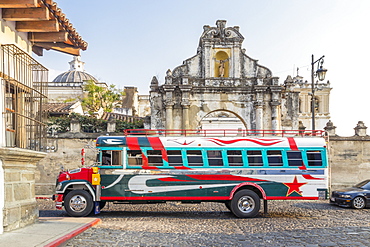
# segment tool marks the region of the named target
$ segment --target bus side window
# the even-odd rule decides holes
[[[142,154],[141,150],[127,150],[128,160],[128,165],[131,166],[141,166],[142,164]]]
[[[227,150],[227,154],[229,166],[243,166],[242,151],[240,150]]]
[[[222,152],[221,151],[209,150],[207,151],[208,161],[209,166],[223,166]]]
[[[308,166],[322,166],[322,159],[321,152],[317,150],[308,150],[310,151],[306,151],[308,163]]]
[[[268,162],[269,166],[283,166],[282,153],[280,150],[267,150],[267,154]]]
[[[108,150],[103,150],[102,153],[102,163],[100,163],[104,166],[106,166],[111,165],[112,151]]]
[[[302,155],[301,151],[287,151],[288,165],[291,166],[302,166],[303,164]]]
[[[163,166],[162,151],[160,150],[147,150],[148,162],[149,165],[158,166]]]
[[[120,150],[102,150],[102,155],[101,165],[104,166],[112,166],[110,165],[117,166],[122,166],[122,151]]]
[[[122,166],[122,151],[115,150],[113,151],[112,152],[112,163],[110,163],[114,166]]]
[[[181,150],[167,150],[168,162],[170,166],[183,166],[183,161],[182,157]]]
[[[203,159],[201,150],[187,150],[187,154],[188,164],[190,166],[203,166]]]
[[[258,150],[247,150],[247,152],[248,162],[249,166],[263,166],[262,151]]]

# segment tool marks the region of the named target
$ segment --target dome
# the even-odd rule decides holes
[[[92,80],[97,84],[98,80],[88,73],[84,71],[84,62],[81,61],[79,56],[74,56],[73,61],[69,62],[70,66],[70,70],[59,75],[52,81],[55,82],[83,82],[88,80]]]
[[[57,76],[53,81],[54,82],[82,82],[88,80],[93,80],[94,82],[98,82],[98,80],[91,75],[85,72],[81,71],[67,71]]]

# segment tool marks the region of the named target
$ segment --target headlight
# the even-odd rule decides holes
[[[58,191],[62,188],[62,184],[60,182],[56,187],[56,191]]]
[[[351,198],[351,195],[343,194],[341,195],[339,195],[339,197],[344,198]]]

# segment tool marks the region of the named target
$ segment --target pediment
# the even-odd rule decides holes
[[[207,25],[206,24],[203,28],[204,30],[201,39],[205,38],[208,39],[229,39],[238,38],[242,40],[244,40],[244,38],[239,31],[239,27],[238,26],[230,27],[225,27],[226,25],[226,21],[224,20],[218,20],[216,23],[216,27],[211,27]]]

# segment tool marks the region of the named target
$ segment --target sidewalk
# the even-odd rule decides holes
[[[44,246],[50,247],[54,246],[58,246],[91,227],[100,223],[102,221],[97,218],[85,218],[63,217],[39,217],[38,222],[20,229],[0,234],[0,240],[1,246],[6,246],[11,247],[15,246],[19,247]]]

